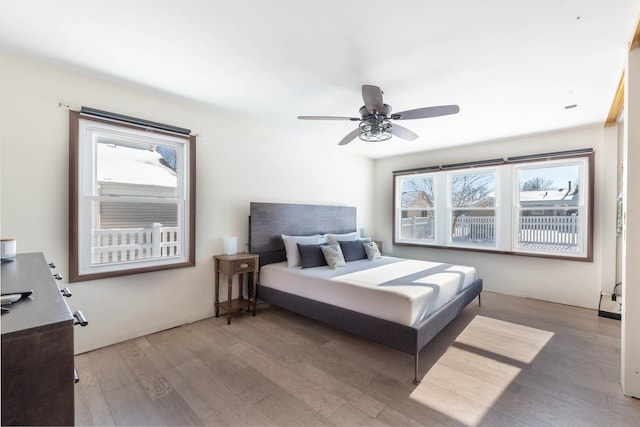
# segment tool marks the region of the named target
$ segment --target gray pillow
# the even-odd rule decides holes
[[[307,244],[307,245],[298,243],[297,245],[300,256],[302,268],[308,268],[327,265],[327,263],[323,253],[321,249],[322,244]]]
[[[367,255],[364,248],[363,243],[370,242],[370,239],[360,239],[362,240],[344,241],[339,241],[340,246],[345,260],[346,262],[363,259],[367,259]]]

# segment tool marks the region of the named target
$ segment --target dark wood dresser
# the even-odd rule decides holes
[[[1,288],[3,294],[21,291],[33,290],[33,294],[8,306],[10,312],[2,315],[1,320],[1,412],[1,425],[74,425],[74,337],[73,332],[74,318],[53,277],[52,272],[42,253],[17,254],[14,262],[1,263]]]

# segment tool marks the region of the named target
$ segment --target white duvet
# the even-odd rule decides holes
[[[380,318],[405,325],[411,326],[425,318],[431,313],[449,302],[455,295],[475,281],[478,277],[475,268],[471,267],[383,256],[375,260],[366,259],[348,262],[346,266],[333,270],[327,266],[302,269],[298,267],[288,267],[286,262],[266,265],[260,269],[260,285]]]

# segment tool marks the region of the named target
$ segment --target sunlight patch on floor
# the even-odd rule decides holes
[[[546,331],[496,319],[482,316],[477,316],[457,338],[456,343],[464,344],[517,361],[530,364],[542,349],[552,337],[554,333]]]
[[[521,371],[528,366],[551,338],[554,333],[481,316],[476,316],[455,341],[432,367],[412,393],[410,398],[468,426],[476,426],[481,424],[488,410],[492,407]]]

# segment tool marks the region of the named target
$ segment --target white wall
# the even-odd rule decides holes
[[[375,181],[376,192],[375,203],[375,222],[376,238],[382,240],[386,253],[398,256],[470,265],[475,266],[484,280],[484,289],[506,294],[533,298],[596,309],[601,289],[611,290],[614,285],[616,254],[615,217],[617,145],[616,129],[605,130],[601,125],[573,130],[512,139],[475,144],[448,150],[440,150],[380,160],[376,162]],[[392,171],[435,165],[576,149],[593,147],[595,154],[594,262],[570,261],[454,250],[434,249],[392,245],[393,196],[392,191]]]
[[[57,105],[61,101],[75,108],[82,105],[188,128],[199,134],[197,149],[196,267],[69,284],[64,280],[60,285],[69,287],[74,296],[68,301],[72,310],[81,309],[91,323],[85,328],[76,328],[76,352],[82,352],[141,335],[211,316],[213,312],[213,254],[222,253],[224,236],[237,235],[239,251],[247,241],[247,221],[250,201],[349,205],[358,207],[358,226],[369,230],[373,223],[373,161],[340,151],[333,141],[329,144],[301,140],[269,126],[230,117],[212,108],[139,88],[15,56],[0,53],[1,233],[3,237],[17,237],[18,253],[43,252],[48,260],[55,261],[61,274],[66,278],[68,269],[68,110]]]
[[[640,248],[640,199],[640,132],[640,123],[637,119],[640,115],[640,48],[636,48],[629,51],[627,63],[625,89],[625,109],[624,113],[625,131],[623,142],[624,175],[624,183],[623,204],[625,223],[622,239],[622,305],[623,309],[622,320],[622,384],[624,393],[629,396],[640,397],[640,336],[638,329],[640,322]]]

